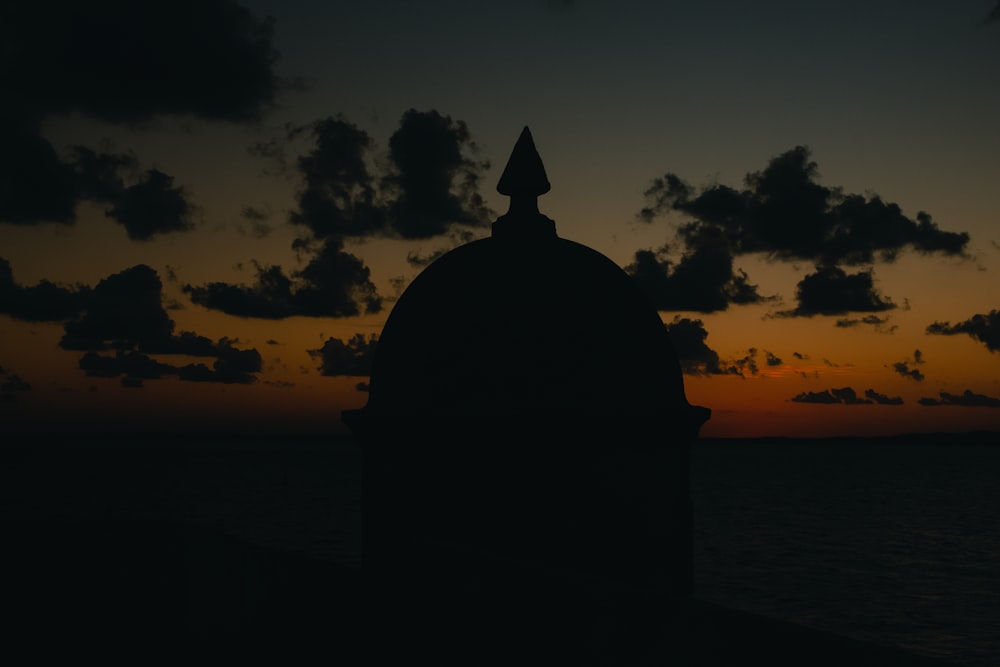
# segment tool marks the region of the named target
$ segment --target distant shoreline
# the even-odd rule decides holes
[[[179,441],[189,441],[192,446],[210,441],[214,443],[227,445],[270,446],[280,442],[292,445],[316,446],[345,445],[354,446],[358,444],[354,435],[349,433],[261,433],[215,432],[120,431],[75,433],[64,431],[46,432],[12,432],[0,434],[0,448],[12,445],[45,445],[73,441],[79,444],[99,442],[106,445],[133,443],[139,440],[152,444],[167,442],[177,445]],[[775,436],[743,437],[700,437],[695,441],[694,446],[743,444],[750,445],[857,445],[890,444],[939,445],[972,444],[993,445],[1000,442],[1000,431],[969,431],[965,432],[919,432],[879,436],[835,436],[813,437]]]

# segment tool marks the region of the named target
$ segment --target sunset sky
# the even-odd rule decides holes
[[[995,0],[794,2],[533,0],[506,2],[109,1],[79,3],[14,0],[0,10],[0,418],[0,431],[345,432],[340,410],[364,406],[371,351],[394,301],[430,260],[455,246],[486,235],[508,204],[495,185],[522,127],[529,126],[552,188],[538,203],[562,237],[596,248],[634,276],[661,313],[681,358],[688,400],[713,410],[703,436],[819,436],[1000,429],[1000,9]],[[579,326],[601,313],[580,312]]]

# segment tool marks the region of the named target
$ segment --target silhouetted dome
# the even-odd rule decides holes
[[[684,419],[694,410],[685,399],[681,371],[664,324],[632,279],[610,259],[591,248],[557,236],[554,222],[537,211],[536,196],[548,190],[548,181],[528,131],[525,127],[500,182],[511,196],[511,209],[493,224],[492,236],[458,247],[431,263],[404,291],[388,317],[376,347],[367,407],[344,418],[364,415],[364,419],[415,418],[446,422],[449,417],[488,416],[504,420],[531,417],[589,416],[595,418],[638,416],[660,416],[677,409]]]
[[[693,529],[688,477],[690,445],[710,411],[686,402],[681,370],[664,323],[630,276],[606,256],[584,245],[558,237],[552,220],[538,212],[537,199],[550,185],[528,129],[524,127],[497,188],[510,197],[510,210],[493,223],[491,236],[453,249],[425,268],[404,291],[388,317],[375,348],[368,404],[342,416],[364,446],[364,546],[375,619],[406,653],[465,658],[485,646],[504,656],[557,654],[574,664],[595,657],[586,650],[569,653],[609,611],[636,594],[660,604],[689,598],[693,583]]]

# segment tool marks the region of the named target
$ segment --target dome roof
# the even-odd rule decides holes
[[[437,420],[459,417],[498,417],[585,415],[620,417],[680,413],[700,426],[709,411],[689,405],[685,397],[681,371],[664,323],[632,279],[608,257],[584,245],[557,236],[554,221],[538,212],[536,198],[550,187],[529,132],[525,126],[497,189],[511,196],[510,212],[494,221],[491,236],[465,244],[441,256],[416,277],[397,301],[385,324],[375,350],[368,402],[364,409],[343,415],[349,424],[363,419],[414,418]]]

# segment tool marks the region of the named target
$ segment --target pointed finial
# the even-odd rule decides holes
[[[541,159],[535,147],[529,128],[525,125],[515,145],[497,186],[497,191],[510,197],[509,211],[492,224],[492,236],[522,241],[556,237],[555,223],[538,211],[537,200],[538,196],[548,192],[550,187]]]
[[[497,185],[497,192],[513,197],[518,196],[538,196],[544,194],[550,190],[550,185],[546,175],[544,166],[535,146],[529,128],[525,125],[514,147],[504,170]]]

